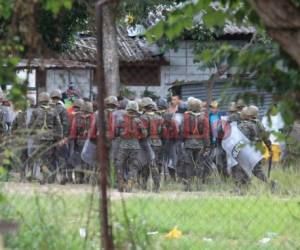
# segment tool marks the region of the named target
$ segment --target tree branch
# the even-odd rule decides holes
[[[267,31],[270,36],[275,41],[279,43],[283,50],[287,52],[297,63],[300,67],[300,10],[295,6],[291,0],[248,0],[261,19],[266,28]]]

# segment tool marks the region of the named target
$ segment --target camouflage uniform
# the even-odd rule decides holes
[[[168,158],[170,150],[168,141],[169,143],[170,138],[168,138],[168,131],[170,127],[170,130],[172,126],[172,122],[169,122],[170,126],[168,126],[167,119],[168,121],[167,116],[168,118],[169,114],[167,111],[168,107],[168,103],[166,99],[162,98],[161,98],[156,101],[157,109],[156,114],[161,117],[163,121],[162,128],[162,145],[161,150],[159,156],[159,160],[161,163],[161,167],[160,171],[163,171],[166,180],[166,174],[170,174],[173,179],[175,179],[175,171],[168,171],[167,166]]]
[[[205,171],[204,166],[202,161],[203,159],[202,157],[207,153],[210,145],[209,130],[209,122],[204,112],[200,112],[201,106],[201,101],[197,99],[193,98],[188,100],[188,111],[184,113],[184,125],[183,129],[184,147],[184,153],[185,173],[183,183],[185,187],[185,191],[191,191],[191,181],[193,176],[202,177]]]
[[[228,123],[235,122],[239,123],[241,119],[240,120],[240,116],[238,110],[238,109],[235,102],[231,102],[233,103],[230,103],[228,111],[229,111],[228,120],[227,118]]]
[[[75,170],[75,174],[76,182],[80,183],[84,183],[85,172],[89,167],[81,158],[82,149],[88,137],[91,126],[94,122],[94,116],[92,110],[89,110],[87,106],[92,106],[85,103],[81,105],[80,111],[75,112],[72,122],[70,132],[70,162],[72,166]],[[87,112],[87,111],[91,111],[92,112]]]
[[[74,162],[79,161],[78,158],[78,154],[76,157],[73,155],[74,151],[74,140],[70,138],[71,128],[71,126],[76,115],[81,109],[84,104],[84,101],[81,99],[75,99],[72,108],[72,113],[71,111],[68,115],[69,124],[68,139],[68,157],[67,164],[66,175],[67,181],[73,181],[73,177],[72,175],[74,168]],[[77,160],[73,159],[77,157]]]
[[[114,133],[115,137],[120,137],[119,151],[116,163],[117,168],[118,190],[122,193],[126,188],[125,184],[124,173],[127,165],[129,169],[127,184],[128,191],[131,191],[133,187],[137,180],[138,172],[141,166],[137,158],[141,149],[139,140],[147,137],[147,132],[143,125],[138,112],[138,105],[135,101],[130,101],[126,108],[126,114],[124,114],[119,124],[115,124],[114,128]]]
[[[163,147],[164,159],[166,170],[165,168],[166,173],[168,173],[173,181],[177,180],[176,179],[176,171],[175,167],[177,166],[178,158],[177,151],[176,153],[177,141],[179,140],[180,126],[176,120],[174,118],[175,114],[171,113],[166,110],[164,111],[166,112],[160,112],[161,115],[163,119]]]
[[[53,90],[50,94],[50,96],[52,100],[52,106],[56,111],[59,116],[62,125],[63,131],[63,136],[65,140],[65,143],[56,147],[56,159],[60,169],[62,177],[61,183],[63,184],[67,181],[67,177],[68,173],[67,165],[69,154],[69,150],[68,146],[67,141],[66,141],[69,135],[69,119],[67,111],[62,101],[61,102],[62,96],[60,90]]]
[[[39,95],[39,105],[37,109],[33,110],[31,118],[28,126],[31,131],[33,137],[34,143],[37,148],[33,154],[32,158],[33,157],[36,163],[38,162],[42,173],[44,177],[42,181],[49,181],[53,182],[55,175],[54,171],[56,171],[57,167],[53,161],[55,157],[55,144],[62,139],[63,134],[62,127],[59,117],[55,110],[49,104],[50,98],[48,94],[44,92]],[[46,180],[45,179],[48,176]]]
[[[26,164],[27,164],[28,156],[28,148],[27,150],[28,143],[27,145],[28,130],[27,123],[28,125],[27,118],[27,112],[25,111],[19,111],[12,124],[13,145],[11,146],[19,149],[21,150],[17,150],[16,154],[18,161],[14,163],[20,171],[22,181],[25,176]]]
[[[247,119],[241,122],[238,126],[242,133],[255,145],[261,141],[263,137],[260,131],[261,129],[265,130],[264,129],[263,127],[259,127],[258,124],[257,120],[252,117],[252,112],[251,107],[247,107],[246,113]],[[267,179],[262,169],[261,162],[259,162],[253,169],[253,175],[257,177],[259,179],[267,183]],[[245,174],[239,173],[239,176],[237,176],[242,184],[248,183],[250,181],[249,177]]]
[[[143,166],[143,189],[146,189],[147,185],[147,181],[149,177],[151,170],[152,177],[154,184],[154,191],[158,193],[160,186],[160,174],[162,166],[162,139],[161,141],[162,133],[162,129],[163,121],[162,117],[155,113],[156,108],[156,104],[152,101],[144,103],[144,107],[145,111],[141,118],[143,122],[144,126],[147,130],[149,142],[154,154],[155,159],[145,166]]]

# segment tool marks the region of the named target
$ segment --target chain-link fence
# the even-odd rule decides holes
[[[290,132],[281,121],[279,111],[266,118],[265,113],[271,107],[270,94],[265,94],[266,102],[259,106],[260,111],[252,104],[237,98],[244,91],[236,87],[224,88],[231,82],[215,80],[210,69],[203,70],[193,60],[193,42],[183,41],[174,49],[159,53],[153,47],[146,47],[145,39],[129,36],[125,29],[118,28],[121,89],[117,96],[105,96],[101,88],[95,89],[95,82],[102,86],[101,75],[103,69],[98,61],[98,74],[96,79],[95,63],[88,69],[73,70],[52,69],[47,72],[51,77],[41,86],[37,86],[37,106],[30,102],[25,109],[14,113],[5,100],[0,111],[3,123],[0,130],[1,142],[0,156],[1,162],[0,233],[4,235],[3,245],[10,249],[110,249],[108,234],[112,236],[114,249],[300,249],[300,221],[299,196],[300,172],[297,160],[299,156],[297,140],[291,140],[290,135],[299,141],[299,124],[295,123]],[[86,37],[81,41],[76,43],[77,53],[96,53],[96,37]],[[285,140],[271,139],[273,131]],[[14,114],[14,120],[3,119],[9,114]],[[107,186],[103,174],[107,167]],[[73,81],[66,82],[66,72]],[[37,71],[39,78],[46,74]],[[63,91],[54,90],[63,86]],[[88,74],[89,81],[83,82]],[[267,123],[273,117],[274,123]],[[50,93],[42,93],[46,88]]]
[[[247,177],[245,183],[232,174],[233,167],[220,146],[226,137],[214,144],[212,136],[214,127],[207,121],[209,131],[200,130],[206,113],[209,107],[197,104],[196,99],[180,100],[176,111],[172,106],[179,98],[173,96],[171,102],[161,100],[147,89],[143,93],[152,99],[134,95],[130,91],[130,96],[119,98],[106,98],[105,121],[110,159],[108,189],[110,230],[112,230],[115,249],[257,249],[261,248],[276,249],[297,249],[299,245],[299,171],[296,161],[283,165],[281,161],[273,162],[270,178],[266,178],[270,161],[263,158],[261,165],[262,172],[265,178]],[[42,138],[46,130],[55,133],[49,122],[46,127],[43,119],[39,125],[41,116],[34,113],[41,109],[41,104],[33,109],[33,117],[30,125],[22,127],[25,123],[13,124],[10,134],[3,135],[2,152],[2,186],[1,219],[18,222],[17,232],[7,234],[4,241],[9,249],[98,249],[101,244],[101,219],[102,213],[99,207],[101,194],[98,190],[99,171],[97,171],[96,148],[95,139],[90,131],[98,122],[84,123],[88,127],[82,128],[82,120],[91,121],[92,112],[78,110],[70,127],[77,128],[68,137],[68,141],[57,140],[53,137]],[[191,117],[194,113],[199,120],[199,126],[195,127]],[[52,108],[49,106],[43,112],[50,118]],[[257,156],[249,151],[248,161]],[[128,70],[127,74],[137,74],[136,70],[132,71]],[[206,131],[209,138],[205,142]],[[273,160],[277,153],[273,150]],[[211,104],[209,111],[213,109]]]

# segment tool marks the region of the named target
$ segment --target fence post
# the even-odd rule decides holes
[[[98,117],[99,121],[98,126],[97,149],[99,176],[99,180],[98,184],[99,188],[100,204],[101,230],[101,239],[102,249],[108,250],[112,250],[113,248],[112,229],[109,223],[108,204],[107,188],[108,184],[107,177],[109,161],[108,160],[108,154],[106,144],[105,123],[104,108],[104,99],[106,94],[104,69],[103,60],[103,19],[102,10],[103,4],[107,3],[107,0],[101,0],[96,3],[96,17],[97,39],[97,74],[98,96]]]

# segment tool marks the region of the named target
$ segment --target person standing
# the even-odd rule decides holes
[[[138,159],[138,154],[139,156],[141,148],[140,144],[140,140],[147,138],[147,130],[144,128],[143,123],[140,118],[139,110],[137,102],[133,101],[129,101],[126,108],[126,112],[120,121],[119,120],[120,124],[115,124],[114,129],[114,136],[120,138],[119,150],[116,163],[117,169],[118,189],[120,192],[127,191],[131,192],[136,185],[137,181],[138,172],[141,166]],[[125,169],[128,165],[129,170],[128,177],[125,181]]]
[[[146,99],[143,103],[144,114],[141,116],[144,126],[147,130],[148,137],[152,151],[153,149],[154,156],[154,160],[151,160],[150,163],[143,167],[143,188],[146,189],[147,187],[147,181],[149,177],[150,173],[151,173],[154,184],[154,192],[159,192],[160,186],[160,174],[162,166],[163,151],[162,150],[162,132],[163,120],[161,116],[156,113],[157,107],[155,103],[150,99]]]
[[[203,163],[200,159],[201,159],[201,155],[207,154],[210,145],[209,134],[209,124],[208,120],[203,112],[201,112],[201,100],[194,98],[189,98],[188,103],[188,110],[184,114],[183,134],[184,144],[184,166],[185,172],[183,180],[184,190],[187,191],[192,191],[191,185],[193,176],[202,176],[204,171],[205,171]]]
[[[67,164],[69,153],[68,145],[69,127],[69,119],[68,114],[63,102],[62,101],[62,95],[60,90],[56,89],[50,93],[52,107],[54,108],[59,116],[63,129],[63,139],[61,143],[56,148],[56,158],[57,164],[59,167],[60,176],[60,180],[59,180],[61,184],[65,184],[67,181]]]
[[[51,183],[55,180],[57,169],[54,161],[55,157],[55,148],[58,143],[62,140],[63,136],[63,130],[61,122],[59,116],[55,110],[55,109],[50,106],[50,98],[49,93],[43,92],[39,94],[38,100],[39,104],[37,108],[33,110],[31,118],[28,126],[30,130],[33,137],[34,143],[37,149],[35,151],[32,156],[35,162],[35,166],[41,170],[42,176],[40,180],[41,184],[47,182]]]

